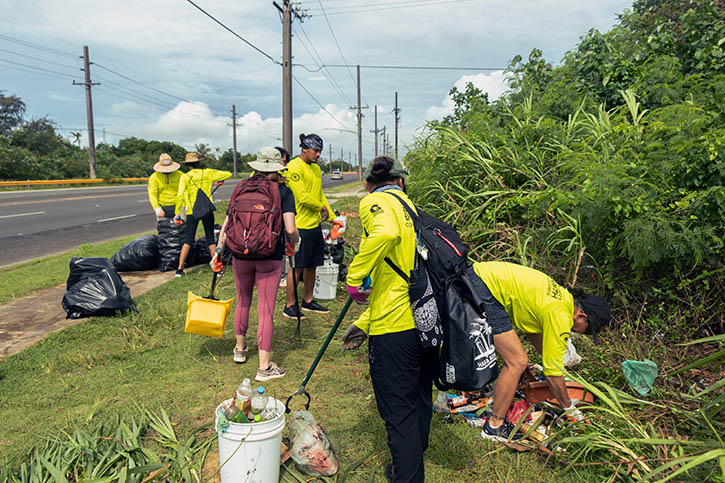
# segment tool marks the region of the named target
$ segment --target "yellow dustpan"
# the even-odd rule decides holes
[[[222,338],[224,334],[224,328],[227,317],[231,309],[233,303],[233,299],[225,300],[218,300],[214,298],[214,291],[219,273],[214,272],[210,295],[207,297],[198,297],[189,290],[187,301],[187,314],[185,328],[185,333],[204,335],[213,337]]]

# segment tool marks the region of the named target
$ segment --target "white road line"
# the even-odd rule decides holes
[[[34,212],[17,214],[9,215],[4,215],[0,216],[0,219],[5,218],[17,217],[34,215],[45,214],[45,211],[41,211],[37,212]]]
[[[137,215],[135,214],[129,214],[131,215],[127,215],[116,217],[115,217],[104,219],[97,220],[98,223],[102,222],[111,221],[128,218],[134,217]]]

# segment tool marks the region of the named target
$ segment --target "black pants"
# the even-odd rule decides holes
[[[425,349],[420,345],[415,329],[401,332],[373,336],[369,337],[369,358],[371,378],[379,412],[385,423],[388,439],[388,445],[392,455],[393,463],[393,482],[424,482],[423,453],[428,445],[430,423],[432,415],[432,384],[435,366],[435,349]]]
[[[200,218],[196,218],[193,214],[188,216],[187,217],[187,229],[184,243],[191,245],[193,245],[195,241],[195,237],[198,225],[200,221],[202,222],[207,242],[207,245],[215,245],[214,234],[214,213],[211,212]]]

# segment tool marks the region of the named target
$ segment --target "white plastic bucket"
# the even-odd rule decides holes
[[[238,423],[230,422],[226,430],[218,433],[218,444],[221,468],[220,473],[221,483],[277,483],[279,478],[282,431],[285,425],[285,407],[281,401],[270,397],[267,407],[275,408],[279,415],[273,419],[256,423]],[[220,404],[217,409],[230,405],[233,400],[229,399]]]
[[[335,264],[326,259],[325,264],[316,268],[316,274],[313,295],[316,299],[329,300],[336,298],[336,293],[339,269],[339,265]]]

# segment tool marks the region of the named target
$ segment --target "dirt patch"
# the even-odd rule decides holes
[[[34,294],[0,305],[0,358],[5,357],[20,351],[39,341],[48,334],[77,323],[82,319],[66,319],[66,315],[61,306],[61,301],[66,291],[65,283]],[[121,274],[124,281],[130,288],[132,297],[138,296],[174,278],[174,272],[144,271],[146,272],[130,272]]]

